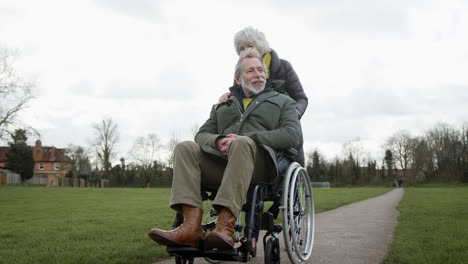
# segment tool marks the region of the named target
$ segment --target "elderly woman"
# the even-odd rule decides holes
[[[308,99],[303,89],[300,81],[292,66],[288,61],[279,58],[277,53],[269,46],[264,33],[254,28],[249,26],[236,33],[234,37],[234,41],[235,49],[238,55],[251,49],[256,50],[261,56],[268,69],[267,79],[272,80],[284,80],[285,84],[282,86],[286,89],[282,92],[286,92],[290,97],[296,101],[296,109],[299,119],[302,117],[308,105]],[[304,166],[303,137],[296,148],[298,155],[295,160],[303,166]],[[226,101],[231,93],[227,93],[220,97],[219,101],[222,102]]]
[[[286,82],[283,86],[285,90],[279,92],[286,92],[290,97],[296,101],[296,111],[300,120],[308,105],[308,99],[304,91],[297,75],[292,66],[288,61],[279,58],[277,53],[269,46],[264,33],[250,26],[241,30],[235,34],[234,39],[235,50],[239,56],[244,52],[248,52],[252,49],[258,53],[263,60],[268,70],[266,78],[269,80],[282,80]],[[298,145],[296,148],[298,155],[295,160],[303,166],[304,166],[303,138],[301,137]],[[258,239],[258,232],[259,228],[255,227],[253,231],[253,243],[252,245],[254,253],[256,250],[256,243]],[[227,93],[220,97],[219,102],[226,102],[231,93]],[[246,212],[246,224],[248,221],[250,215]]]

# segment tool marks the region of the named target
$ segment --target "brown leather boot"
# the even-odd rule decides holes
[[[218,221],[216,225],[215,231],[212,232],[207,235],[205,241],[205,245],[207,249],[211,249],[215,248],[220,249],[232,249],[234,246],[234,241],[232,237],[236,220],[236,218],[228,208],[222,208],[219,212],[218,217]]]
[[[193,207],[189,205],[182,204],[181,207],[184,220],[183,224],[175,229],[170,231],[166,231],[154,228],[148,234],[154,241],[160,244],[168,246],[188,246],[193,248],[197,248],[197,244],[199,239],[203,239],[204,235],[201,224],[202,213],[202,209]]]

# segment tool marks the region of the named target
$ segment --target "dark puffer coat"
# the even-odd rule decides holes
[[[283,86],[285,91],[290,97],[296,101],[296,110],[300,119],[305,111],[308,105],[308,99],[304,91],[301,83],[298,77],[291,64],[286,60],[279,58],[277,53],[272,49],[271,52],[271,61],[269,69],[269,78],[275,80],[283,80],[286,82]],[[296,148],[298,151],[298,155],[295,160],[303,166],[304,166],[305,161],[303,146],[303,137],[301,136],[299,144]]]
[[[299,115],[299,119],[303,115],[308,105],[308,99],[304,91],[301,83],[298,77],[291,64],[286,60],[279,58],[277,53],[273,50],[271,50],[271,55],[272,57],[269,70],[269,78],[275,80],[283,80],[286,82],[283,86],[290,97],[296,101],[296,109]]]

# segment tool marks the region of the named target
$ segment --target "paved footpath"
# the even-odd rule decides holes
[[[373,264],[382,263],[392,240],[394,228],[397,222],[398,212],[396,208],[404,193],[404,189],[395,189],[383,195],[351,204],[332,210],[316,214],[316,227],[315,240],[312,258],[306,263],[317,263],[364,264],[368,263]],[[260,242],[258,246],[257,256],[248,263],[264,263],[263,256],[263,247]],[[282,241],[281,263],[290,263]],[[158,264],[171,264],[175,263],[174,258],[158,262]],[[204,259],[200,258],[195,260],[195,264],[208,263]]]

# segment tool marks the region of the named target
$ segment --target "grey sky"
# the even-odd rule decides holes
[[[20,52],[16,67],[22,76],[37,80],[37,97],[21,115],[21,120],[41,131],[43,144],[66,147],[69,143],[87,145],[92,135],[91,124],[110,116],[118,123],[121,133],[117,157],[126,157],[136,137],[156,132],[166,143],[175,130],[182,139],[192,139],[192,126],[200,125],[207,119],[210,108],[232,83],[233,70],[236,60],[232,38],[237,31],[249,25],[264,31],[270,44],[280,57],[290,61],[298,74],[309,99],[309,107],[302,120],[306,151],[317,149],[330,159],[340,154],[344,143],[359,138],[365,152],[378,159],[382,156],[382,143],[400,128],[419,136],[438,122],[446,122],[457,126],[468,120],[468,30],[468,3],[462,0],[418,1],[253,1],[128,1],[124,0],[44,1],[7,0],[0,3],[0,45]]]

